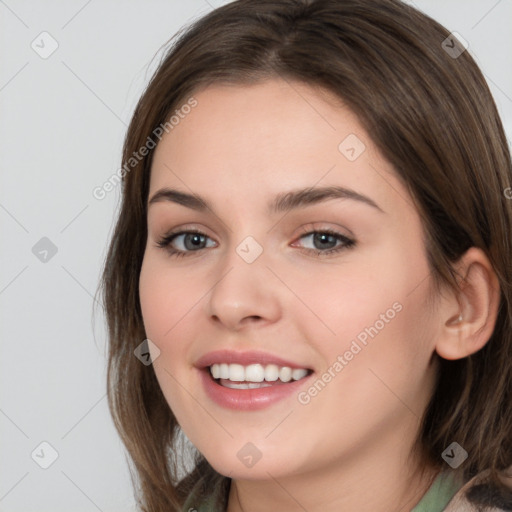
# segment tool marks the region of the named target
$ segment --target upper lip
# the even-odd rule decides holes
[[[272,364],[283,367],[290,367],[293,369],[298,369],[302,368],[309,369],[307,366],[287,360],[275,355],[265,352],[251,350],[250,351],[216,350],[208,353],[198,359],[195,364],[196,367],[202,369],[212,365],[221,363],[246,365],[259,363],[263,365]]]

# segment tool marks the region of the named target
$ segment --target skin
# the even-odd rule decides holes
[[[156,202],[148,208],[148,240],[140,276],[140,297],[146,333],[161,352],[154,362],[155,373],[167,401],[186,435],[217,471],[232,478],[228,511],[262,512],[268,510],[377,511],[410,510],[424,494],[437,473],[411,451],[433,386],[438,354],[453,360],[481,349],[492,332],[497,312],[499,288],[491,266],[482,252],[472,247],[460,262],[460,271],[466,278],[464,291],[456,295],[444,289],[431,308],[426,301],[433,287],[423,241],[422,224],[411,197],[376,148],[354,114],[331,95],[304,84],[273,80],[250,86],[211,86],[194,94],[199,104],[156,147],[152,166],[149,197],[164,186],[207,198],[213,211],[200,212],[172,202]],[[267,351],[313,369],[318,377],[328,370],[365,328],[373,325],[397,302],[403,307],[306,406],[299,402],[296,394],[260,411],[228,410],[211,401],[204,392],[194,362],[209,351],[220,349]],[[351,199],[332,199],[284,213],[268,214],[265,204],[277,194],[300,187],[343,185],[371,198],[383,211]],[[156,244],[165,234],[189,228],[196,228],[208,236],[202,249],[182,258],[174,257]],[[308,233],[329,228],[356,241],[356,245],[325,256],[315,254],[322,248]],[[252,236],[264,250],[250,265],[235,250],[247,236]],[[355,134],[367,148],[352,162],[337,147],[350,134]],[[261,458],[253,467],[245,467],[236,454],[249,441],[261,452]],[[183,235],[172,243],[176,249],[185,250]]]

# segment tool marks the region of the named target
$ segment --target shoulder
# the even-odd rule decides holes
[[[182,508],[182,512],[224,512],[227,506],[227,500],[231,479],[218,474],[207,475],[197,481],[192,488]]]
[[[471,479],[464,485],[459,490],[450,501],[443,512],[512,512],[512,466],[504,472],[500,473],[500,478],[504,487],[498,487],[487,481],[488,471],[480,473]]]

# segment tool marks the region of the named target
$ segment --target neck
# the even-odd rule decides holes
[[[424,465],[418,460],[403,463],[407,458],[407,450],[399,451],[399,457],[392,461],[388,445],[378,456],[373,452],[370,460],[360,458],[358,464],[337,461],[320,471],[276,477],[272,477],[267,480],[232,480],[229,495],[227,512],[265,512],[269,510],[286,510],[292,512],[331,512],[348,511],[369,512],[387,512],[391,510],[410,511],[421,499],[439,473],[439,469]],[[412,446],[406,447],[409,451]]]

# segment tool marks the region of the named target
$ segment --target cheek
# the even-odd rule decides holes
[[[303,329],[309,340],[314,343],[319,335],[325,340],[333,340],[327,343],[338,350],[343,348],[344,340],[349,340],[379,319],[379,315],[389,310],[400,297],[400,292],[380,275],[370,272],[362,266],[358,268],[353,264],[333,270],[315,273],[310,273],[307,279],[302,278],[295,287],[295,294],[300,298],[303,305],[297,301],[295,306],[296,320],[302,323]],[[392,310],[390,314],[396,312]]]
[[[389,247],[387,251],[381,251],[378,258],[359,259],[358,264],[349,262],[333,271],[310,273],[308,279],[297,280],[295,291],[307,308],[297,302],[295,319],[300,323],[305,339],[314,344],[328,366],[347,351],[353,351],[347,357],[362,361],[371,356],[379,364],[393,361],[423,363],[428,359],[433,335],[427,310],[427,296],[430,284],[428,264],[422,254],[414,250],[405,253],[401,247]]]
[[[183,417],[187,415],[181,409],[190,405],[190,399],[184,390],[192,388],[192,362],[190,349],[198,335],[196,318],[201,306],[200,300],[204,295],[207,288],[203,279],[190,270],[173,268],[158,254],[147,253],[143,261],[139,281],[139,292],[141,308],[146,335],[160,350],[159,356],[153,363],[155,374],[168,403],[176,416]]]
[[[155,265],[145,256],[142,266],[139,281],[139,293],[141,309],[145,328],[148,338],[160,339],[169,327],[164,325],[167,311],[169,310],[168,297],[169,291],[165,285],[165,279],[158,279],[159,272]]]
[[[167,340],[172,338],[173,333],[179,328],[186,324],[186,316],[190,313],[201,294],[195,288],[194,280],[180,274],[176,270],[172,270],[164,261],[160,261],[159,257],[150,254],[145,256],[142,265],[139,281],[139,292],[142,314],[147,335],[165,345]]]
[[[185,409],[188,402],[179,383],[185,383],[187,368],[183,363],[186,359],[186,344],[182,342],[184,335],[183,329],[187,330],[186,313],[191,309],[189,297],[187,293],[188,288],[180,286],[177,276],[156,258],[151,255],[146,255],[143,261],[139,281],[139,292],[141,308],[146,335],[158,348],[160,352],[158,357],[153,361],[153,369],[166,400],[175,415],[181,417],[186,417],[190,413]]]

